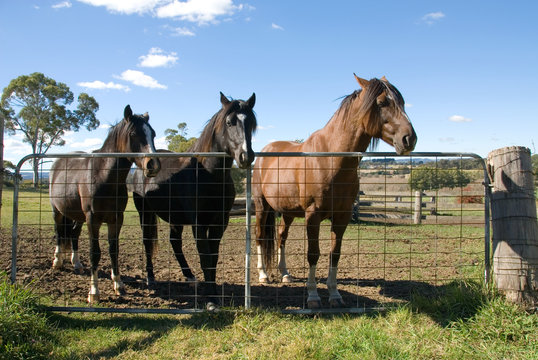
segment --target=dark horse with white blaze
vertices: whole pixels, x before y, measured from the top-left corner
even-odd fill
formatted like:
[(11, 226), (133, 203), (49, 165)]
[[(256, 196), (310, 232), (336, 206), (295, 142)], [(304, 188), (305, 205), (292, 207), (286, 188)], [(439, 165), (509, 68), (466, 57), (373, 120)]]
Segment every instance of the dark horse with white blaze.
[(254, 153), (251, 146), (251, 139), (257, 125), (253, 109), (255, 102), (255, 93), (247, 101), (239, 100), (230, 100), (221, 93), (222, 108), (211, 118), (198, 139), (188, 152), (226, 152), (229, 157), (209, 157), (201, 156), (184, 158), (162, 158), (162, 171), (154, 178), (144, 178), (139, 171), (135, 172), (133, 182), (133, 198), (140, 217), (146, 254), (147, 281), (149, 286), (154, 286), (153, 259), (157, 243), (157, 216), (170, 224), (170, 242), (185, 277), (192, 281), (194, 277), (187, 263), (182, 250), (182, 233), (184, 225), (191, 225), (199, 255), (205, 282), (204, 291), (209, 298), (207, 309), (213, 309), (217, 303), (216, 271), (220, 241), (228, 224), (229, 216), (235, 197), (235, 191), (231, 173), (231, 169), (234, 159), (240, 168), (246, 168), (254, 161)]
[[(50, 199), (53, 211), (57, 244), (52, 268), (61, 268), (68, 252), (72, 251), (71, 260), (76, 270), (82, 268), (78, 255), (78, 240), (83, 223), (87, 222), (90, 244), (91, 278), (88, 302), (99, 301), (98, 278), (97, 271), (101, 253), (99, 245), (99, 231), (102, 224), (107, 222), (109, 249), (112, 264), (111, 275), (116, 295), (121, 295), (124, 291), (124, 286), (120, 279), (118, 262), (119, 244), (119, 236), (128, 199), (126, 179), (133, 163), (143, 171), (146, 177), (156, 176), (161, 167), (159, 159), (151, 157), (138, 158), (85, 157), (87, 158), (62, 158), (55, 161), (50, 172)], [(155, 133), (149, 123), (149, 117), (147, 113), (143, 115), (134, 115), (128, 104), (124, 111), (124, 119), (110, 129), (102, 147), (93, 153), (155, 153), (154, 139)]]
[[(330, 307), (343, 307), (344, 303), (337, 289), (337, 269), (340, 256), (342, 238), (352, 214), (352, 205), (359, 188), (357, 169), (360, 159), (356, 157), (258, 157), (253, 170), (252, 190), (256, 211), (256, 232), (258, 251), (259, 282), (268, 282), (268, 274), (275, 249), (275, 212), (280, 212), (282, 216), (278, 232), (278, 266), (284, 283), (291, 281), (285, 262), (285, 243), (290, 225), (295, 217), (304, 217), (308, 241), (308, 253), (309, 273), (307, 283), (307, 304), (309, 308), (321, 308), (321, 300), (317, 292), (316, 275), (316, 266), (320, 255), (319, 240), (320, 222), (326, 219), (331, 219), (331, 243), (329, 269), (327, 281)], [(393, 146), (398, 154), (407, 154), (414, 149), (417, 137), (404, 108), (404, 101), (400, 92), (384, 78), (367, 80), (354, 76), (362, 88), (347, 96), (325, 127), (317, 131), (302, 143), (279, 141), (268, 144), (262, 151), (267, 152), (362, 152), (381, 139)]]

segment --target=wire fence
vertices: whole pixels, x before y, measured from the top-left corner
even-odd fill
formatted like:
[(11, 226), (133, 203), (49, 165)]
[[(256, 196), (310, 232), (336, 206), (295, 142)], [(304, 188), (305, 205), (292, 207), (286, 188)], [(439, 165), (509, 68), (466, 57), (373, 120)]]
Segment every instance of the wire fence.
[[(483, 160), (475, 154), (457, 153), (414, 153), (403, 157), (390, 153), (257, 153), (257, 157), (355, 157), (363, 158), (357, 170), (360, 188), (354, 203), (352, 217), (343, 239), (337, 279), (339, 291), (346, 305), (344, 309), (328, 310), (328, 292), (326, 286), (331, 236), (331, 222), (322, 221), (319, 238), (321, 254), (317, 269), (318, 286), (324, 311), (362, 312), (408, 301), (414, 292), (425, 294), (433, 292), (454, 281), (489, 281), (489, 213), (488, 180)], [(102, 255), (99, 267), (99, 288), (102, 296), (99, 304), (88, 305), (86, 301), (89, 285), (89, 241), (87, 229), (83, 227), (80, 237), (80, 258), (84, 268), (76, 272), (67, 260), (62, 269), (52, 270), (52, 261), (55, 248), (54, 227), (48, 191), (48, 176), (52, 159), (71, 157), (91, 157), (97, 154), (51, 154), (23, 157), (16, 171), (26, 179), (16, 183), (13, 192), (13, 211), (11, 241), (11, 252), (5, 250), (2, 263), (9, 264), (12, 281), (29, 283), (45, 295), (50, 309), (60, 311), (82, 311), (168, 313), (190, 313), (204, 310), (203, 278), (197, 246), (188, 223), (183, 229), (182, 250), (197, 282), (185, 278), (169, 240), (169, 225), (161, 219), (158, 224), (159, 250), (153, 261), (156, 284), (150, 288), (146, 283), (146, 253), (143, 246), (139, 215), (130, 198), (124, 214), (124, 223), (121, 231), (119, 253), (120, 273), (125, 286), (125, 295), (116, 296), (112, 285), (105, 225), (101, 230)], [(283, 284), (276, 269), (270, 273), (271, 282), (259, 284), (258, 277), (254, 209), (251, 196), (251, 170), (247, 168), (245, 179), (238, 181), (236, 199), (228, 226), (220, 243), (216, 282), (222, 308), (255, 307), (269, 308), (292, 313), (308, 313), (306, 281), (308, 277), (307, 236), (304, 219), (296, 218), (290, 228), (286, 248), (287, 266), (293, 280)], [(21, 166), (33, 158), (41, 160), (39, 186), (32, 187)], [(220, 153), (189, 154), (169, 153), (159, 157), (226, 156)], [(104, 157), (149, 156), (145, 154), (98, 154)], [(9, 234), (2, 231), (3, 249), (9, 249)]]

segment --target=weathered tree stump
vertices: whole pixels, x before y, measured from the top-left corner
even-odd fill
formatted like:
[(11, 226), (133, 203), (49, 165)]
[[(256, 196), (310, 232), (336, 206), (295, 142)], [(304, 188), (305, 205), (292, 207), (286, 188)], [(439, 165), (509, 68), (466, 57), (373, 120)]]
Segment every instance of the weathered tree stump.
[(493, 248), (493, 274), (494, 284), (510, 301), (533, 305), (538, 304), (538, 228), (530, 150), (524, 147), (507, 147), (492, 151), (488, 156), (488, 171), (493, 183), (493, 187), (491, 203)]

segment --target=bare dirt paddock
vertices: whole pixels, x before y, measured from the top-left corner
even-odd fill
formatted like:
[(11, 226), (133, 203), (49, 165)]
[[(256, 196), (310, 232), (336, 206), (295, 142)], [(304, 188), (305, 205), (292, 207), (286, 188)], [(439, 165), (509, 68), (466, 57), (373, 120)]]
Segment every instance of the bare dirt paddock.
[[(479, 217), (449, 216), (433, 216), (421, 225), (413, 225), (406, 221), (395, 221), (401, 224), (389, 223), (387, 219), (367, 219), (349, 226), (344, 239), (338, 275), (338, 287), (347, 306), (357, 308), (370, 308), (407, 300), (412, 292), (429, 292), (453, 280), (466, 279), (481, 279), (484, 267), (484, 229)], [(114, 294), (110, 277), (110, 265), (106, 235), (106, 225), (101, 228), (101, 258), (99, 276), (100, 306), (123, 308), (199, 309), (204, 307), (204, 299), (198, 296), (199, 287), (186, 283), (168, 242), (168, 225), (162, 222), (159, 229), (160, 249), (154, 262), (157, 285), (155, 289), (148, 289), (145, 283), (145, 258), (137, 214), (128, 210), (120, 241), (120, 272), (126, 287), (126, 295), (119, 297)], [(80, 241), (81, 260), (86, 267), (81, 273), (75, 274), (71, 264), (66, 262), (63, 270), (53, 271), (51, 267), (54, 249), (53, 228), (50, 214), (44, 211), (39, 221), (25, 224), (22, 220), (19, 229), (17, 267), (17, 281), (30, 284), (49, 299), (48, 304), (56, 306), (87, 306), (86, 299), (89, 288), (89, 266), (87, 232), (83, 231)], [(263, 285), (258, 283), (256, 248), (252, 241), (251, 282), (252, 306), (283, 309), (306, 309), (306, 282), (308, 265), (306, 259), (306, 234), (302, 220), (297, 219), (291, 228), (287, 246), (288, 267), (295, 281), (289, 285), (276, 281)], [(244, 305), (245, 265), (245, 217), (233, 218), (221, 242), (217, 276), (223, 306), (239, 307)], [(322, 253), (318, 266), (319, 290), (324, 305), (328, 306), (325, 282), (328, 268), (329, 234), (329, 222), (323, 222), (320, 243)], [(196, 249), (190, 228), (185, 227), (183, 247), (187, 260), (198, 279), (203, 279)], [(1, 235), (0, 263), (4, 271), (11, 273), (11, 229), (3, 228)], [(277, 274), (273, 269), (272, 278), (278, 281)]]

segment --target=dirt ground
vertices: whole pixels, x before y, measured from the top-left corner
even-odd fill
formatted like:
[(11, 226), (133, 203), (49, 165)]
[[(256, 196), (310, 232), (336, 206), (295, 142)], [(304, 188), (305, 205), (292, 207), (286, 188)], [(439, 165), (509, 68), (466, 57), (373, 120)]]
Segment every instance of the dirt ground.
[[(419, 233), (412, 227), (365, 223), (349, 226), (344, 240), (338, 275), (338, 288), (347, 306), (355, 308), (370, 308), (407, 300), (413, 291), (428, 292), (452, 280), (468, 276), (466, 269), (480, 267), (482, 254), (465, 250), (476, 247), (476, 242), (480, 243), (480, 235), (462, 238), (461, 234), (446, 236), (433, 226), (430, 233)], [(160, 248), (154, 263), (157, 287), (150, 290), (145, 283), (145, 260), (140, 230), (135, 214), (126, 214), (126, 223), (122, 230), (120, 244), (120, 272), (126, 287), (126, 296), (115, 296), (110, 278), (110, 265), (105, 225), (101, 229), (101, 257), (99, 275), (99, 287), (101, 294), (101, 306), (120, 308), (198, 309), (204, 307), (205, 299), (199, 296), (200, 287), (186, 283), (167, 240), (168, 226), (162, 221), (160, 225)], [(51, 267), (54, 249), (53, 228), (50, 224), (20, 225), (17, 255), (17, 281), (30, 284), (49, 298), (51, 303), (57, 306), (87, 306), (86, 299), (89, 288), (89, 273), (88, 241), (85, 229), (80, 238), (80, 256), (85, 269), (76, 275), (71, 264), (66, 262), (62, 270), (53, 271)], [(305, 248), (306, 238), (303, 222), (297, 220), (291, 228), (287, 246), (288, 268), (295, 280), (288, 285), (276, 281), (266, 284), (258, 284), (256, 246), (253, 240), (251, 261), (251, 306), (284, 309), (306, 309), (306, 282), (308, 267)], [(242, 217), (230, 223), (221, 243), (217, 279), (223, 306), (244, 306), (245, 262), (245, 225)], [(320, 243), (322, 253), (317, 270), (320, 294), (324, 306), (328, 306), (328, 295), (325, 283), (328, 269), (329, 225), (324, 223)], [(197, 252), (190, 228), (184, 230), (184, 252), (191, 268), (198, 279), (203, 279)], [(0, 263), (4, 271), (11, 273), (11, 229), (2, 229)], [(277, 273), (273, 269), (272, 276), (275, 281)]]

